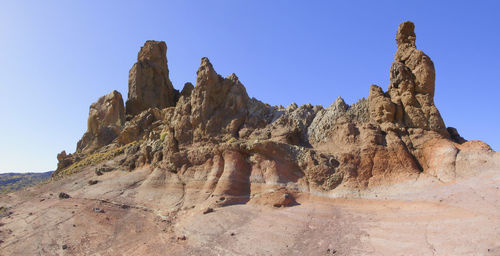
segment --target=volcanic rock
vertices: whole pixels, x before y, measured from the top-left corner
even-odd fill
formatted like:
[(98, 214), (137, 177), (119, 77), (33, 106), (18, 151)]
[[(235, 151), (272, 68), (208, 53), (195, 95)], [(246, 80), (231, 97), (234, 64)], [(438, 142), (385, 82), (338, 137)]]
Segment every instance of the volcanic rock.
[(71, 165), (75, 160), (74, 156), (71, 154), (67, 155), (66, 153), (67, 152), (63, 150), (62, 152), (57, 155), (58, 164), (57, 167), (56, 171), (59, 170), (61, 170)]
[(106, 212), (102, 209), (98, 208), (93, 208), (93, 211), (97, 213), (104, 213)]
[(211, 207), (207, 208), (203, 211), (203, 214), (207, 214), (213, 212), (214, 212), (213, 208), (209, 208)]
[(77, 144), (77, 153), (85, 153), (95, 151), (95, 150), (112, 142), (120, 133), (125, 121), (125, 114), (122, 97), (120, 93), (116, 91), (112, 91), (112, 92), (98, 99), (99, 100), (90, 106), (87, 129), (81, 140)]
[[(270, 106), (248, 96), (245, 88), (236, 75), (232, 74), (225, 78), (217, 73), (208, 58), (202, 58), (197, 74), (196, 87), (187, 82), (182, 91), (177, 95), (169, 82), (166, 55), (166, 46), (164, 42), (148, 41), (139, 53), (138, 61), (131, 70), (127, 111), (131, 119), (124, 124), (123, 113), (114, 125), (119, 134), (115, 144), (110, 144), (110, 148), (128, 145), (119, 163), (128, 170), (153, 167), (153, 180), (160, 178), (167, 188), (172, 182), (186, 184), (187, 191), (191, 189), (190, 183), (205, 183), (203, 190), (207, 193), (227, 197), (223, 204), (232, 204), (239, 200), (248, 201), (254, 192), (271, 184), (288, 181), (297, 182), (297, 189), (325, 191), (340, 191), (336, 188), (349, 189), (361, 189), (415, 178), (423, 171), (441, 180), (453, 179), (457, 175), (448, 167), (454, 164), (453, 144), (439, 143), (440, 147), (451, 145), (448, 151), (427, 142), (434, 140), (449, 141), (450, 136), (433, 102), (434, 90), (434, 67), (428, 56), (416, 49), (413, 22), (401, 23), (396, 36), (398, 48), (391, 70), (391, 81), (387, 93), (375, 85), (371, 85), (368, 99), (363, 98), (350, 106), (340, 97), (328, 108), (307, 104), (299, 106), (293, 102), (288, 108)], [(96, 114), (91, 114), (88, 134), (95, 134), (99, 129), (110, 125), (106, 118), (95, 118)], [(80, 143), (79, 145), (104, 145), (105, 143)], [(446, 154), (444, 162), (439, 162), (440, 154)], [(101, 109), (96, 103), (94, 108)]]
[(61, 199), (67, 199), (72, 197), (66, 193), (62, 192), (60, 192), (58, 196), (60, 200)]
[[(471, 240), (464, 232), (479, 223), (487, 235), (474, 237), (475, 244), (493, 246), (499, 224), (494, 217), (496, 201), (483, 199), (494, 194), (495, 172), (500, 164), (500, 155), (483, 142), (464, 140), (454, 128), (446, 128), (434, 103), (435, 83), (435, 69), (429, 57), (417, 49), (413, 22), (403, 22), (396, 33), (397, 51), (390, 72), (390, 83), (387, 91), (376, 85), (371, 85), (368, 97), (349, 105), (340, 96), (328, 107), (291, 104), (287, 107), (269, 105), (249, 96), (239, 78), (234, 74), (224, 77), (218, 74), (207, 58), (202, 58), (197, 74), (196, 87), (187, 82), (180, 93), (173, 88), (168, 78), (166, 47), (163, 42), (148, 41), (139, 53), (138, 60), (130, 72), (129, 91), (125, 118), (122, 104), (114, 92), (111, 100), (101, 99), (91, 107), (88, 130), (80, 142), (76, 154), (59, 153), (58, 170), (71, 166), (72, 170), (42, 189), (65, 189), (89, 210), (97, 199), (109, 202), (108, 221), (101, 223), (98, 214), (77, 216), (74, 221), (89, 221), (97, 224), (86, 227), (85, 233), (100, 232), (115, 254), (139, 250), (145, 254), (164, 254), (166, 247), (172, 255), (203, 254), (202, 248), (209, 249), (208, 255), (224, 252), (232, 254), (319, 254), (332, 247), (332, 240), (339, 254), (349, 254), (359, 243), (366, 246), (360, 254), (376, 253), (393, 255), (416, 241), (422, 246), (416, 246), (411, 253), (455, 255), (454, 250)], [(456, 236), (443, 238), (452, 241), (444, 252), (429, 242), (439, 235), (443, 226), (456, 228)], [(102, 249), (102, 240), (88, 246), (87, 241), (70, 246), (82, 254), (109, 254), (111, 250)], [(228, 230), (236, 230), (239, 239), (262, 242), (264, 249), (223, 240)], [(67, 200), (57, 200), (61, 216), (67, 219)], [(416, 224), (413, 218), (415, 210), (429, 214)], [(90, 187), (84, 185), (93, 179), (95, 169), (100, 185)], [(117, 243), (116, 237), (128, 237), (137, 243)], [(193, 214), (192, 209), (216, 210), (210, 214)], [(51, 226), (65, 226), (59, 219), (49, 219)], [(35, 252), (14, 246), (9, 252)], [(210, 251), (216, 241), (221, 247), (220, 251)], [(485, 212), (463, 210), (480, 206)], [(84, 231), (74, 235), (74, 241), (80, 241)], [(150, 240), (163, 249), (153, 251)], [(440, 219), (430, 225), (425, 221), (434, 217)], [(101, 138), (101, 134), (111, 130), (111, 136)], [(291, 206), (285, 210), (277, 210), (272, 207)], [(379, 232), (383, 225), (391, 232)], [(403, 236), (409, 227), (411, 236)], [(488, 183), (478, 182), (486, 176)], [(124, 170), (103, 174), (108, 170)], [(401, 218), (395, 212), (407, 214)], [(273, 237), (282, 234), (281, 240)], [(478, 250), (462, 250), (467, 253)]]
[(447, 127), (447, 130), (450, 135), (451, 139), (452, 140), (457, 143), (462, 144), (466, 142), (467, 142), (458, 132), (456, 128), (452, 127)]
[(378, 123), (394, 122), (395, 118), (396, 110), (396, 104), (392, 103), (391, 98), (385, 95), (382, 89), (376, 85), (371, 85), (368, 100), (369, 101), (370, 113), (371, 118)]
[(182, 96), (186, 98), (191, 96), (192, 90), (193, 92), (194, 87), (191, 83), (187, 82), (189, 83), (185, 83), (185, 84), (181, 92), (180, 91), (180, 96)]
[(175, 97), (176, 93), (169, 78), (169, 73), (166, 55), (167, 47), (164, 41), (147, 41), (138, 53), (137, 62), (134, 64), (129, 73), (129, 85), (128, 98), (126, 104), (126, 114), (134, 116), (149, 108), (157, 108), (161, 109), (167, 107), (175, 105)]
[[(190, 120), (193, 136), (193, 141), (200, 141), (207, 140), (215, 136), (226, 135), (234, 137), (238, 137), (238, 132), (246, 118), (248, 112), (247, 107), (249, 98), (244, 87), (241, 83), (236, 75), (232, 74), (226, 78), (224, 78), (216, 73), (208, 58), (202, 58), (200, 67), (197, 72), (197, 78), (196, 85), (191, 94), (191, 113)], [(176, 127), (176, 135), (178, 129), (181, 127)]]
[(420, 128), (435, 131), (446, 136), (448, 136), (444, 123), (439, 112), (434, 104), (435, 80), (435, 72), (434, 65), (430, 58), (424, 53), (416, 48), (415, 42), (416, 38), (414, 31), (414, 24), (408, 21), (400, 24), (397, 32), (396, 39), (398, 47), (395, 56), (395, 61), (392, 63), (390, 73), (390, 83), (388, 91), (392, 102), (396, 105), (396, 121), (404, 123), (404, 125), (410, 128)]

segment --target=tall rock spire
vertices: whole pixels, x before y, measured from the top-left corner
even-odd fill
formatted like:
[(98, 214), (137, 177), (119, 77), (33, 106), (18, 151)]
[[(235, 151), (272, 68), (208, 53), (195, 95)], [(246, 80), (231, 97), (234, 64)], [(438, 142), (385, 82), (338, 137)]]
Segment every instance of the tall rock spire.
[(145, 110), (152, 107), (163, 108), (175, 105), (175, 90), (169, 78), (169, 73), (166, 55), (167, 47), (164, 41), (147, 41), (139, 52), (137, 62), (134, 64), (129, 73), (129, 83), (128, 99), (126, 103), (126, 115), (136, 115)]
[[(371, 101), (370, 109), (372, 118), (379, 122), (397, 122), (402, 124), (409, 128), (420, 128), (435, 131), (444, 135), (448, 136), (444, 122), (439, 112), (434, 103), (435, 81), (435, 72), (434, 65), (430, 58), (423, 52), (417, 49), (415, 44), (416, 36), (414, 30), (415, 26), (411, 21), (407, 21), (400, 24), (396, 35), (397, 49), (394, 62), (392, 63), (390, 71), (390, 83), (387, 93), (383, 94), (381, 90), (373, 87), (370, 95)], [(383, 99), (385, 97), (396, 106), (393, 114), (393, 107), (388, 105), (388, 101)], [(376, 104), (384, 104), (379, 106)]]

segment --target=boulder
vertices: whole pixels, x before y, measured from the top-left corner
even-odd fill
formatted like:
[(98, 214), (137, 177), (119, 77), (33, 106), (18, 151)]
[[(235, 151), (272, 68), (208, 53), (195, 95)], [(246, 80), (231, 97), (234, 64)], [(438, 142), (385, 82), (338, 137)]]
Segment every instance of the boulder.
[(61, 199), (68, 199), (72, 197), (68, 194), (63, 192), (60, 192), (58, 196), (60, 200)]
[(456, 162), (456, 158), (459, 150), (453, 143), (448, 140), (442, 139), (438, 139), (429, 141), (424, 148), (423, 153), (424, 157), (426, 161), (425, 172), (437, 178), (441, 181), (446, 182), (450, 182), (456, 178), (455, 168)]

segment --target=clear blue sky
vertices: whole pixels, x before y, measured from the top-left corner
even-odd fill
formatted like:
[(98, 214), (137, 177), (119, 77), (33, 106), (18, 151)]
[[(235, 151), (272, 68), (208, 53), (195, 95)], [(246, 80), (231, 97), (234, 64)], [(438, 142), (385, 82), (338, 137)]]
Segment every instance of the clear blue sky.
[(89, 105), (103, 95), (116, 88), (126, 99), (128, 74), (144, 41), (151, 39), (166, 41), (171, 80), (176, 88), (181, 88), (186, 81), (195, 82), (196, 71), (203, 56), (209, 57), (217, 72), (225, 76), (233, 72), (237, 74), (251, 96), (273, 105), (287, 105), (293, 102), (329, 105), (340, 95), (350, 104), (362, 97), (367, 97), (370, 84), (377, 84), (386, 89), (389, 81), (389, 68), (396, 50), (395, 33), (400, 22), (410, 20), (416, 23), (417, 47), (427, 53), (434, 61), (437, 73), (435, 101), (447, 125), (455, 127), (467, 139), (482, 139), (495, 149), (500, 150), (500, 77), (500, 64), (499, 1), (305, 1), (283, 0), (242, 1), (238, 0), (192, 1), (6, 1), (0, 4), (0, 121), (0, 172), (46, 171), (56, 169), (56, 154), (62, 150), (73, 152), (86, 127)]

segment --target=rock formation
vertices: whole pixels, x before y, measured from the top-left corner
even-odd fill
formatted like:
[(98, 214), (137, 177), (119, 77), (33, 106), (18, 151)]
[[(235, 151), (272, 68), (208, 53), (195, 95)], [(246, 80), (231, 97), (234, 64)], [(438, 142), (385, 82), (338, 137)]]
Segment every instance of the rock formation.
[(64, 149), (62, 152), (57, 155), (58, 164), (56, 170), (62, 170), (68, 167), (72, 164), (73, 164), (75, 160), (72, 153), (68, 155)]
[(191, 96), (192, 90), (193, 92), (194, 87), (191, 83), (187, 82), (184, 86), (181, 92), (180, 91), (180, 96), (182, 96), (186, 98)]
[[(499, 255), (500, 202), (498, 198), (500, 155), (483, 142), (464, 140), (455, 128), (446, 127), (434, 103), (435, 70), (429, 57), (416, 48), (413, 22), (403, 22), (396, 33), (397, 48), (387, 91), (376, 85), (370, 87), (368, 97), (349, 105), (340, 96), (328, 107), (291, 104), (287, 107), (269, 105), (249, 96), (239, 78), (234, 74), (224, 77), (218, 74), (207, 58), (202, 58), (195, 84), (186, 83), (180, 93), (174, 89), (168, 77), (165, 42), (147, 41), (130, 73), (128, 98), (125, 111), (120, 93), (113, 91), (90, 106), (88, 128), (73, 154), (64, 151), (57, 155), (59, 163), (51, 181), (23, 193), (0, 195), (0, 255), (57, 255), (66, 252), (72, 255), (160, 255), (247, 255), (473, 255)], [(57, 193), (65, 197), (58, 200)]]
[(395, 56), (395, 61), (392, 63), (390, 71), (390, 83), (388, 91), (385, 94), (380, 87), (373, 85), (370, 89), (370, 116), (379, 124), (387, 122), (390, 123), (396, 122), (407, 128), (420, 128), (426, 130), (436, 131), (444, 136), (449, 136), (439, 112), (434, 104), (435, 78), (435, 72), (433, 63), (429, 57), (424, 53), (416, 48), (416, 36), (414, 30), (414, 24), (408, 21), (400, 24), (396, 35), (397, 49)]
[(416, 48), (415, 42), (416, 38), (414, 30), (414, 24), (408, 21), (400, 24), (396, 35), (397, 49), (394, 63), (392, 63), (390, 73), (390, 83), (388, 93), (392, 101), (396, 106), (395, 118), (397, 122), (401, 122), (406, 126), (410, 128), (420, 128), (435, 131), (447, 136), (446, 128), (438, 110), (435, 106), (433, 100), (435, 89), (435, 72), (434, 65), (430, 58), (424, 53)]
[[(232, 74), (225, 79), (216, 73), (208, 58), (202, 58), (200, 67), (197, 72), (196, 85), (192, 91), (188, 103), (187, 100), (184, 104), (179, 104), (176, 108), (175, 114), (180, 115), (189, 115), (189, 124), (186, 126), (183, 125), (174, 127), (175, 134), (187, 134), (188, 137), (177, 136), (176, 140), (183, 141), (192, 137), (193, 142), (208, 140), (212, 140), (216, 137), (221, 136), (228, 136), (238, 137), (238, 132), (246, 117), (247, 113), (248, 96), (244, 87), (241, 83), (236, 75)], [(182, 111), (187, 108), (191, 109), (187, 113)], [(190, 127), (188, 132), (185, 128)]]
[(165, 42), (159, 41), (147, 41), (138, 53), (137, 63), (134, 64), (129, 73), (129, 87), (128, 98), (126, 104), (126, 114), (134, 116), (149, 108), (163, 108), (175, 105), (175, 98), (177, 93), (174, 89), (169, 77), (169, 71), (167, 65), (166, 53), (167, 49)]
[(115, 169), (130, 171), (140, 168), (150, 169), (152, 174), (143, 185), (162, 194), (160, 188), (177, 192), (180, 185), (193, 203), (209, 201), (208, 195), (225, 197), (224, 202), (212, 202), (218, 204), (252, 201), (253, 197), (272, 188), (282, 189), (291, 196), (298, 191), (312, 191), (341, 195), (375, 187), (415, 179), (421, 175), (429, 175), (441, 181), (450, 181), (463, 171), (458, 169), (458, 157), (466, 159), (468, 145), (454, 128), (446, 128), (433, 100), (435, 89), (435, 71), (431, 59), (421, 51), (416, 49), (413, 22), (403, 22), (396, 33), (397, 50), (390, 71), (390, 82), (387, 92), (374, 84), (370, 88), (368, 97), (348, 106), (340, 96), (330, 107), (292, 104), (286, 108), (271, 106), (249, 97), (244, 86), (234, 73), (225, 78), (218, 74), (207, 58), (202, 58), (197, 74), (195, 86), (187, 82), (180, 93), (174, 89), (168, 77), (165, 42), (147, 41), (139, 53), (137, 62), (130, 71), (129, 88), (125, 120), (121, 96), (115, 91), (91, 105), (88, 130), (78, 144), (76, 155), (60, 154), (59, 170), (75, 162), (84, 161), (93, 151), (118, 153)]
[(87, 126), (87, 130), (77, 145), (77, 153), (94, 151), (99, 148), (109, 144), (119, 135), (125, 122), (125, 114), (122, 96), (119, 92), (113, 90), (112, 92), (98, 99), (98, 101), (92, 104), (90, 108)]

